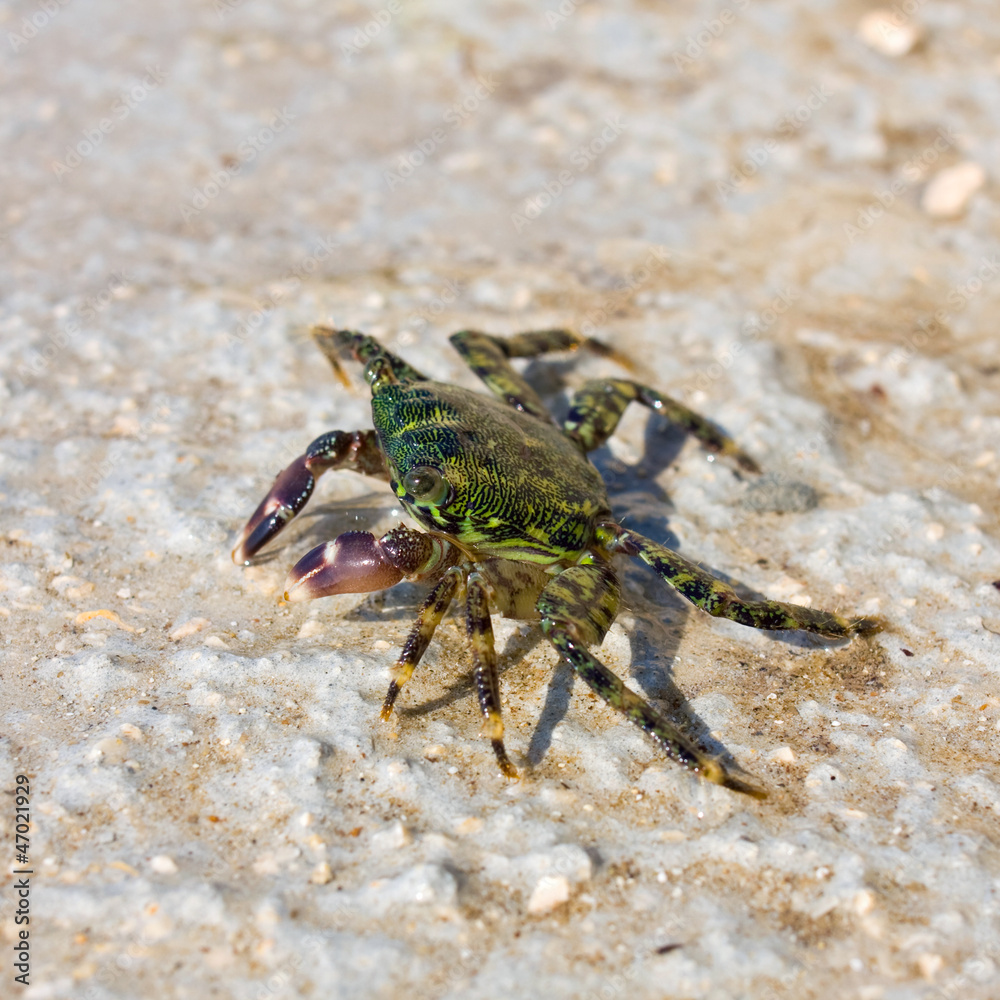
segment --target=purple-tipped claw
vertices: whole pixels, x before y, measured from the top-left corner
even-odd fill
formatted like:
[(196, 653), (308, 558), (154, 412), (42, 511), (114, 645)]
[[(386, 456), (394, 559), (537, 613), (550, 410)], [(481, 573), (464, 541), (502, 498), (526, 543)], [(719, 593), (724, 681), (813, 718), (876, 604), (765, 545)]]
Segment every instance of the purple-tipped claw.
[(404, 574), (385, 558), (374, 535), (364, 531), (351, 531), (342, 534), (333, 541), (318, 546), (305, 555), (291, 570), (285, 584), (285, 601), (294, 602), (345, 593), (362, 593), (385, 589), (399, 582)]
[(315, 477), (306, 464), (306, 456), (300, 456), (279, 474), (272, 487), (248, 521), (232, 553), (233, 562), (245, 565), (263, 546), (280, 532), (286, 523), (300, 511), (311, 495), (315, 484)]

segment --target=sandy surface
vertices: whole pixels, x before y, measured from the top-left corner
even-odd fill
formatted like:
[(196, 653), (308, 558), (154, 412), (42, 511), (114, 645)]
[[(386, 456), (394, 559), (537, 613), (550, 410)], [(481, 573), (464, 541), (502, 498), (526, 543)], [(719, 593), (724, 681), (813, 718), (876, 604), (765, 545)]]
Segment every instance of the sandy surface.
[[(996, 165), (1000, 158), (1000, 30), (989, 2), (902, 2), (880, 23), (863, 3), (734, 0), (724, 3), (531, 5), (238, 3), (53, 3), (3, 6), (3, 207), (0, 223), (0, 673), (0, 757), (6, 790), (24, 773), (31, 781), (31, 987), (14, 984), (14, 848), (5, 847), (0, 994), (40, 998), (211, 997), (986, 999), (1000, 994), (1000, 686), (1000, 446)], [(330, 475), (270, 560), (243, 570), (228, 558), (235, 534), (277, 472), (322, 430), (371, 426), (365, 388), (340, 388), (302, 330), (316, 320), (371, 331), (437, 378), (475, 386), (446, 341), (465, 326), (501, 333), (565, 323), (612, 341), (642, 364), (645, 379), (715, 419), (761, 461), (768, 478), (754, 483), (637, 410), (596, 459), (627, 522), (761, 595), (888, 619), (883, 635), (846, 644), (764, 634), (705, 618), (639, 566), (626, 570), (626, 606), (600, 655), (709, 748), (729, 755), (772, 792), (761, 804), (697, 782), (570, 678), (536, 630), (496, 619), (509, 748), (525, 777), (513, 786), (498, 777), (478, 720), (462, 623), (448, 619), (388, 725), (377, 722), (390, 665), (422, 598), (419, 586), (288, 607), (277, 603), (286, 569), (313, 544), (353, 527), (387, 529), (398, 515), (383, 485), (345, 473)], [(528, 372), (557, 411), (584, 377), (623, 373), (611, 362), (582, 357), (532, 364)], [(14, 798), (0, 813), (4, 844), (14, 844)]]

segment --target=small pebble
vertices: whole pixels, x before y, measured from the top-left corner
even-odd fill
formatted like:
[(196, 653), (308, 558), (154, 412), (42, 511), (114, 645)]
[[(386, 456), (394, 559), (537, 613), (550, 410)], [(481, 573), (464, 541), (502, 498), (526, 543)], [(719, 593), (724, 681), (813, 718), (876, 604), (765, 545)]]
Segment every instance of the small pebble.
[(566, 877), (559, 875), (546, 875), (539, 880), (534, 889), (528, 904), (528, 912), (532, 914), (541, 914), (549, 912), (570, 899), (570, 884)]
[(298, 630), (297, 637), (302, 639), (309, 638), (322, 634), (323, 630), (323, 625), (318, 619), (307, 619)]
[(853, 900), (855, 913), (861, 917), (867, 914), (875, 907), (875, 898), (874, 893), (869, 890), (865, 889), (856, 893)]
[(455, 832), (460, 836), (465, 836), (477, 833), (483, 828), (483, 820), (477, 817), (466, 817), (456, 822), (455, 827)]
[(869, 47), (882, 54), (895, 59), (911, 52), (923, 36), (923, 28), (898, 9), (889, 10), (880, 8), (870, 11), (862, 17), (857, 30), (859, 36)]
[(786, 512), (802, 513), (814, 509), (818, 504), (818, 495), (816, 490), (808, 484), (776, 475), (766, 475), (750, 484), (741, 497), (740, 504), (745, 509), (760, 513), (769, 512), (779, 513)]
[(922, 194), (921, 205), (923, 211), (934, 218), (950, 218), (962, 214), (971, 198), (986, 182), (986, 174), (982, 166), (972, 161), (967, 161), (940, 171), (929, 183)]
[(173, 874), (178, 871), (178, 867), (172, 858), (166, 855), (156, 855), (150, 861), (150, 865), (154, 872), (161, 874)]
[(310, 882), (317, 885), (325, 885), (331, 882), (333, 878), (333, 872), (329, 863), (324, 861), (318, 864), (313, 870), (310, 876)]
[(170, 641), (178, 641), (196, 632), (205, 628), (211, 624), (210, 620), (201, 617), (191, 619), (171, 632), (169, 636)]
[(372, 850), (395, 851), (401, 849), (412, 842), (412, 837), (410, 833), (401, 821), (397, 820), (372, 835)]
[(943, 960), (940, 955), (931, 953), (924, 953), (917, 958), (917, 965), (922, 976), (928, 980), (933, 980), (936, 975), (943, 966)]

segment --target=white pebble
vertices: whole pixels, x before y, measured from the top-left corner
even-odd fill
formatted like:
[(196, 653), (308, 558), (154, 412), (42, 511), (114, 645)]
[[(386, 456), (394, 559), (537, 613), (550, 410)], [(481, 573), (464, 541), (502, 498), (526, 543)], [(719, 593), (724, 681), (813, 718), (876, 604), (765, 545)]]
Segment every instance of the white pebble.
[(928, 980), (933, 980), (936, 975), (943, 966), (943, 960), (940, 955), (931, 953), (923, 953), (917, 959), (917, 965), (923, 977)]
[(940, 171), (925, 188), (921, 201), (921, 207), (929, 215), (936, 218), (947, 218), (959, 215), (964, 211), (970, 198), (982, 187), (986, 179), (985, 171), (981, 165), (972, 161), (966, 161)]
[(534, 914), (546, 913), (569, 900), (570, 894), (570, 884), (566, 877), (559, 875), (547, 875), (540, 878), (533, 891), (528, 906), (528, 912)]
[(478, 817), (473, 817), (469, 816), (457, 821), (454, 826), (456, 833), (460, 836), (468, 836), (480, 832), (483, 827), (483, 821)]
[(314, 637), (323, 633), (323, 625), (318, 619), (307, 619), (298, 630), (297, 638), (309, 638)]
[(196, 632), (205, 628), (211, 624), (210, 620), (203, 618), (194, 618), (180, 626), (170, 633), (169, 638), (172, 641), (178, 641)]
[(325, 885), (330, 883), (333, 878), (333, 872), (329, 863), (324, 861), (316, 865), (310, 876), (310, 883), (318, 885)]
[(897, 10), (875, 9), (863, 16), (858, 26), (858, 35), (868, 46), (884, 55), (895, 58), (908, 54), (916, 45), (922, 37), (922, 28)]
[(855, 912), (860, 916), (864, 916), (871, 912), (875, 905), (876, 900), (874, 894), (869, 890), (865, 889), (857, 892), (854, 897), (853, 902)]
[(150, 865), (154, 872), (161, 874), (173, 874), (178, 871), (178, 867), (172, 858), (166, 855), (156, 855), (150, 861)]
[(372, 846), (373, 850), (391, 851), (400, 849), (412, 842), (412, 836), (400, 820), (396, 820), (388, 826), (372, 834)]

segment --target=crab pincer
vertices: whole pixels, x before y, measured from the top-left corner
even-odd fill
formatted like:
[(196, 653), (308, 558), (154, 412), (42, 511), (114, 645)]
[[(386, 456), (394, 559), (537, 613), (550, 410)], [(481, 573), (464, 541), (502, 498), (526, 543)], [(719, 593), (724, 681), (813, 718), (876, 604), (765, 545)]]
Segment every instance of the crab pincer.
[(293, 518), (301, 511), (311, 496), (318, 478), (331, 469), (346, 467), (360, 473), (386, 479), (387, 473), (384, 460), (378, 446), (375, 432), (370, 430), (348, 432), (337, 430), (322, 434), (310, 444), (303, 455), (299, 456), (278, 475), (271, 488), (245, 526), (232, 553), (233, 561), (244, 565)]
[(301, 455), (278, 475), (272, 487), (247, 522), (232, 553), (233, 562), (244, 565), (302, 509), (312, 493), (315, 485), (315, 477), (309, 467), (307, 455)]
[(371, 532), (357, 530), (343, 533), (333, 540), (315, 547), (296, 563), (286, 578), (284, 598), (291, 603), (344, 593), (365, 593), (385, 589), (398, 583), (403, 577), (403, 572), (389, 561), (378, 540)]
[(446, 540), (401, 525), (377, 539), (371, 532), (356, 530), (342, 533), (333, 540), (313, 548), (290, 571), (285, 584), (285, 599), (294, 602), (347, 593), (366, 593), (389, 588), (407, 577), (413, 579), (439, 573), (455, 562), (457, 554)]

